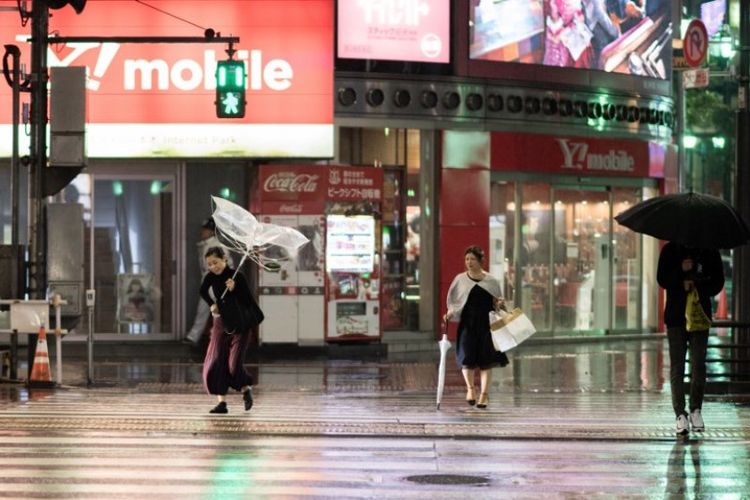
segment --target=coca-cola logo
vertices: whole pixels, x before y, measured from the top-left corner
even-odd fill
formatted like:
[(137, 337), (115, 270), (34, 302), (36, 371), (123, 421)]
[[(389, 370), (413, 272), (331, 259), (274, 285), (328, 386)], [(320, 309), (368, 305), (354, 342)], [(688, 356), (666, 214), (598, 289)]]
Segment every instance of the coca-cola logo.
[(264, 192), (297, 193), (311, 193), (317, 190), (319, 175), (309, 174), (298, 174), (291, 172), (274, 173), (267, 177), (264, 183)]
[(302, 213), (302, 205), (300, 204), (282, 204), (279, 208), (279, 213), (291, 213), (298, 214)]

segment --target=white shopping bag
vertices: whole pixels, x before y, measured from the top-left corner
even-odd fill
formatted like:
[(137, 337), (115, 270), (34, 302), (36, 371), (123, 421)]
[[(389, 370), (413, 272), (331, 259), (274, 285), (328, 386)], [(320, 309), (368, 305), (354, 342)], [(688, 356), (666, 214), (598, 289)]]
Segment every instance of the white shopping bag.
[(506, 352), (520, 344), (531, 336), (537, 331), (529, 319), (520, 308), (515, 308), (510, 313), (502, 311), (498, 312), (490, 311), (490, 326), (493, 345), (497, 351)]

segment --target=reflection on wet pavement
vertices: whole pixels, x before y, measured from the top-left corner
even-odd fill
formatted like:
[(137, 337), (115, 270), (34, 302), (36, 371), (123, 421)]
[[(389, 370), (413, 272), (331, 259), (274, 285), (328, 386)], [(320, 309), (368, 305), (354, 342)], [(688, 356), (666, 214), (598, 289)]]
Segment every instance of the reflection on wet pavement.
[(704, 408), (707, 432), (677, 439), (665, 375), (668, 363), (663, 341), (545, 346), (521, 349), (512, 356), (510, 366), (495, 370), (488, 410), (466, 406), (461, 376), (451, 358), (442, 408), (436, 410), (437, 351), (405, 360), (266, 360), (248, 365), (258, 382), (253, 410), (244, 413), (240, 395), (228, 394), (229, 415), (208, 415), (214, 400), (202, 390), (200, 360), (187, 357), (125, 359), (105, 355), (95, 363), (94, 386), (85, 386), (85, 360), (65, 360), (63, 386), (53, 390), (29, 390), (19, 385), (0, 385), (0, 496), (63, 498), (251, 498), (262, 497), (367, 498), (463, 498), (472, 493), (483, 498), (700, 498), (746, 498), (750, 487), (750, 409), (747, 397), (709, 397)]
[[(508, 367), (493, 370), (493, 383), (496, 387), (511, 388), (518, 391), (589, 392), (662, 391), (668, 384), (668, 359), (663, 342), (658, 341), (591, 344), (556, 346), (536, 346), (519, 350), (510, 357), (511, 363)], [(261, 386), (288, 387), (336, 392), (342, 390), (422, 390), (435, 387), (438, 360), (437, 347), (435, 352), (420, 353), (410, 361), (370, 360), (333, 360), (324, 362), (297, 360), (267, 360), (247, 365)], [(95, 358), (94, 383), (101, 385), (130, 386), (146, 382), (170, 384), (201, 384), (201, 357), (174, 357), (169, 361), (145, 358), (125, 360), (111, 357), (103, 360)], [(84, 359), (65, 359), (62, 379), (65, 385), (85, 385), (87, 369)], [(449, 354), (446, 382), (446, 387), (464, 387), (451, 350)]]

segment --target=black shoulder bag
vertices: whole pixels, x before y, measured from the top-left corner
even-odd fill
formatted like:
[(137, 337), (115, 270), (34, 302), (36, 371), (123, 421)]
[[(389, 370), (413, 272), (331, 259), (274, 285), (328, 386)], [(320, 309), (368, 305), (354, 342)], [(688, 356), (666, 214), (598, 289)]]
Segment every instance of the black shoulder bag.
[(227, 293), (217, 302), (224, 326), (225, 333), (232, 334), (245, 332), (261, 323), (264, 319), (264, 314), (253, 298), (250, 296), (250, 304), (243, 304), (234, 293)]

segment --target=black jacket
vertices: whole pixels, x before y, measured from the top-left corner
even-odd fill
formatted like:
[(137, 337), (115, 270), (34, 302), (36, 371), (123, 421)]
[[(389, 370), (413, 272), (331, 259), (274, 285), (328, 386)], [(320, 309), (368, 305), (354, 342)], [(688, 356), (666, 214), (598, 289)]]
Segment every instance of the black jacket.
[[(714, 249), (691, 249), (674, 242), (668, 242), (662, 249), (659, 259), (657, 273), (657, 283), (666, 290), (666, 301), (664, 315), (664, 321), (667, 327), (684, 327), (686, 323), (685, 313), (687, 294), (684, 288), (683, 280), (693, 280), (699, 295), (702, 307), (708, 316), (712, 318), (711, 298), (719, 293), (724, 285), (723, 265), (719, 251)], [(690, 256), (694, 262), (693, 270), (689, 272), (682, 272), (682, 261)]]
[[(200, 289), (200, 295), (209, 305), (213, 305), (214, 301), (209, 294), (209, 288), (212, 289), (213, 293), (218, 301), (226, 288), (226, 281), (232, 277), (235, 271), (228, 266), (226, 266), (222, 273), (217, 275), (211, 272), (206, 273)], [(247, 282), (242, 273), (237, 273), (235, 279), (235, 287), (233, 292), (226, 292), (236, 294), (239, 301), (246, 304), (253, 300)]]

